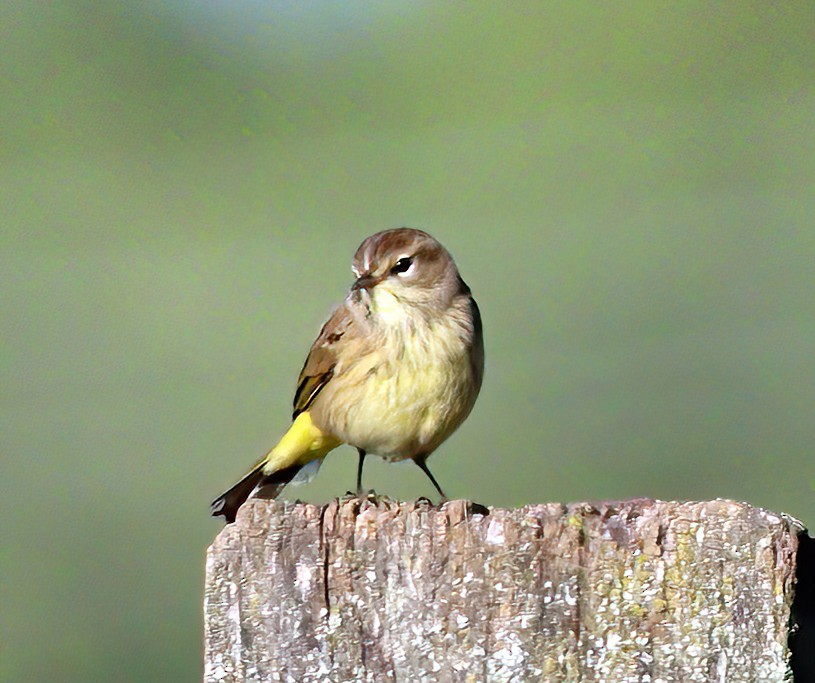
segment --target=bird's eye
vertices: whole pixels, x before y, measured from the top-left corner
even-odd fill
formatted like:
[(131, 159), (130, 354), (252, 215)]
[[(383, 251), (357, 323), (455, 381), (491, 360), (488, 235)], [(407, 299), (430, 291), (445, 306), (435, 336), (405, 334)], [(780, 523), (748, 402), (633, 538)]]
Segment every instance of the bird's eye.
[(393, 274), (399, 274), (404, 273), (408, 271), (412, 265), (413, 259), (409, 257), (403, 257), (396, 261), (395, 265), (392, 267), (390, 272)]

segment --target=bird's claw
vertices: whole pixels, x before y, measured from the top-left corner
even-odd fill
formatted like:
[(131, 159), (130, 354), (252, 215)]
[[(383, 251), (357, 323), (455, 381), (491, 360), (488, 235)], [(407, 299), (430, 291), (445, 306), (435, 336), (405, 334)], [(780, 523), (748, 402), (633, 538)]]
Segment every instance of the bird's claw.
[(469, 514), (473, 515), (476, 514), (484, 516), (488, 516), (490, 514), (490, 510), (485, 506), (479, 503), (473, 501), (469, 501), (467, 510)]

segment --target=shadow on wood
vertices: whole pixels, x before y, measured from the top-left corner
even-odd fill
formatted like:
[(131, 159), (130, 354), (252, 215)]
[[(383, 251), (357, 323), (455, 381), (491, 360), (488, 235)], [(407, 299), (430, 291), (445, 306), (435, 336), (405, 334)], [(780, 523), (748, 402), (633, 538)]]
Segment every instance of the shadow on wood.
[[(565, 505), (545, 504), (479, 514), (465, 501), (452, 501), (439, 508), (424, 503), (350, 498), (324, 506), (255, 500), (241, 508), (237, 522), (224, 528), (208, 552), (205, 594), (205, 681), (562, 681), (610, 683), (636, 681), (785, 681), (790, 669), (790, 630), (796, 558), (802, 527), (792, 518), (731, 501), (683, 503), (640, 500)], [(806, 626), (791, 642), (796, 646), (810, 641)], [(793, 665), (802, 672), (806, 662), (798, 656)]]
[(791, 666), (795, 683), (805, 683), (815, 681), (815, 540), (802, 533), (799, 538), (799, 547), (797, 555), (796, 583), (792, 611), (795, 629), (790, 638), (790, 647), (792, 651)]

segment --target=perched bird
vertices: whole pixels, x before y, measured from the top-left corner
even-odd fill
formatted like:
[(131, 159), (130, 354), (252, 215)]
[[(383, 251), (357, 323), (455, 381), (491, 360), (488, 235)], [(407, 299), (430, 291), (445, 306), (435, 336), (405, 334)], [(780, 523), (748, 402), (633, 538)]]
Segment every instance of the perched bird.
[(358, 450), (357, 492), (362, 491), (362, 467), (368, 452), (392, 461), (411, 459), (425, 472), (443, 499), (447, 497), (426, 465), (427, 457), (461, 425), (472, 409), (481, 386), (484, 363), (483, 339), (479, 309), (448, 251), (433, 236), (416, 229), (401, 228), (379, 232), (365, 239), (355, 253), (352, 266), (356, 279), (343, 303), (331, 314), (311, 348), (301, 372), (293, 403), (293, 423), (277, 445), (241, 480), (212, 503), (212, 514), (233, 522), (239, 507), (251, 496), (274, 498), (305, 468), (314, 471), (329, 452), (345, 442)]

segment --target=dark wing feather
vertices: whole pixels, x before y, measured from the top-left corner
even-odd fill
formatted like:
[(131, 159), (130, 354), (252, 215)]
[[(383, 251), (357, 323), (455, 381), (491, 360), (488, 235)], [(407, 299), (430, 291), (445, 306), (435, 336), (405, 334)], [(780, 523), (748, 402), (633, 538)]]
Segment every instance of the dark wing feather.
[(308, 409), (326, 384), (330, 381), (333, 376), (337, 360), (337, 350), (344, 341), (353, 321), (345, 305), (339, 306), (323, 326), (317, 338), (311, 348), (300, 374), (293, 402), (293, 419), (302, 412)]

